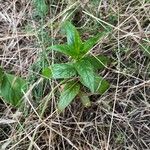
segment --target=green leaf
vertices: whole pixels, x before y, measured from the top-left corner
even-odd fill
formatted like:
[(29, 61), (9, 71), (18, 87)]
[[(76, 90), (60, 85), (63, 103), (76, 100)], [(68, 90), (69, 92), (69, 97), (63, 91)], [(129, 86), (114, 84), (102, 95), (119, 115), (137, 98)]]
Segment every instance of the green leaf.
[(63, 111), (72, 101), (77, 95), (78, 94), (80, 89), (80, 85), (78, 83), (71, 81), (72, 82), (68, 82), (65, 86), (63, 91), (60, 96), (60, 99), (58, 103), (58, 110)]
[(72, 45), (74, 49), (75, 49), (77, 53), (79, 53), (80, 47), (82, 44), (82, 42), (78, 32), (76, 29), (76, 27), (70, 22), (68, 21), (64, 23), (62, 29), (63, 27), (63, 29), (65, 32), (67, 36), (67, 41), (68, 45)]
[(36, 12), (42, 19), (45, 15), (46, 17), (46, 15), (48, 11), (48, 6), (46, 4), (45, 0), (34, 0), (34, 4), (36, 9)]
[(66, 55), (73, 57), (73, 58), (77, 56), (76, 55), (75, 51), (72, 46), (63, 44), (59, 44), (61, 45), (54, 45), (48, 48), (48, 49), (52, 49), (56, 51), (60, 52)]
[(100, 32), (102, 33), (98, 34), (95, 36), (89, 39), (83, 43), (83, 49), (81, 49), (81, 55), (85, 55), (88, 51), (92, 49), (95, 44), (97, 44), (97, 42), (105, 36), (106, 36), (106, 33), (108, 32)]
[(25, 80), (22, 79), (22, 78), (9, 74), (4, 73), (6, 74), (3, 77), (0, 88), (1, 92), (1, 96), (3, 97), (3, 101), (4, 100), (10, 104), (17, 107), (18, 106), (20, 105), (22, 100), (21, 100), (23, 96), (22, 90), (24, 89), (25, 91), (27, 88)]
[(94, 92), (94, 71), (93, 67), (89, 61), (84, 59), (80, 60), (80, 61), (75, 63), (75, 67), (77, 71), (80, 76), (80, 80), (83, 85), (87, 87), (92, 91), (90, 92)]
[(150, 44), (148, 43), (143, 43), (145, 44), (141, 44), (141, 48), (144, 52), (145, 55), (149, 57), (150, 57)]
[(2, 68), (0, 66), (0, 84), (1, 84), (4, 74), (4, 72)]
[(89, 98), (86, 93), (81, 92), (80, 91), (79, 96), (84, 107), (90, 107), (91, 106), (91, 102)]
[(51, 78), (52, 76), (52, 72), (50, 68), (48, 66), (46, 69), (45, 67), (42, 71), (42, 75), (47, 78)]
[(95, 84), (95, 92), (97, 92), (101, 94), (103, 94), (110, 86), (110, 84), (104, 79), (100, 76), (96, 75), (95, 74), (95, 78), (93, 79), (95, 79), (94, 84), (95, 82), (94, 86)]
[(88, 56), (84, 58), (87, 59), (94, 67), (94, 69), (104, 69), (105, 67), (105, 65), (106, 67), (109, 62), (110, 64), (110, 59), (108, 57), (101, 55), (97, 56), (93, 57), (95, 56)]
[(51, 67), (52, 77), (52, 78), (57, 79), (65, 78), (69, 78), (75, 76), (77, 73), (75, 69), (71, 63), (66, 63), (62, 64), (55, 64), (51, 65), (50, 69)]

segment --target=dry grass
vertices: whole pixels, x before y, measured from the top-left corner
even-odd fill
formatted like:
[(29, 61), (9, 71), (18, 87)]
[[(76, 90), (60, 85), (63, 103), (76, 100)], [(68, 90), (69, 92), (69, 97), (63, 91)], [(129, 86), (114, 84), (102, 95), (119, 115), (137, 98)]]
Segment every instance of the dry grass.
[[(23, 109), (17, 110), (5, 103), (0, 102), (0, 142), (1, 150), (50, 150), (54, 149), (59, 150), (114, 150), (150, 150), (150, 65), (149, 67), (150, 55), (147, 46), (150, 45), (150, 0), (120, 0), (116, 1), (96, 0), (69, 1), (61, 0), (47, 0), (48, 10), (47, 14), (42, 18), (39, 17), (31, 0), (0, 0), (0, 63), (6, 70), (22, 76), (32, 83), (29, 91), (25, 95), (26, 105)], [(42, 67), (55, 61), (66, 61), (65, 58), (53, 52), (47, 52), (45, 49), (50, 45), (57, 42), (61, 43), (64, 39), (59, 32), (61, 22), (69, 18), (73, 19), (74, 24), (79, 27), (79, 29), (85, 39), (91, 35), (95, 34), (103, 28), (111, 29), (111, 33), (96, 47), (91, 52), (91, 54), (105, 54), (113, 58), (114, 62), (100, 74), (105, 76), (111, 83), (111, 87), (108, 92), (100, 96), (91, 96), (92, 104), (91, 108), (84, 108), (77, 99), (66, 109), (64, 113), (59, 114), (55, 111), (57, 100), (57, 94), (53, 91), (60, 85), (55, 81), (50, 81), (46, 83), (43, 80), (38, 74)], [(35, 90), (39, 91), (33, 96), (31, 96), (31, 91)]]

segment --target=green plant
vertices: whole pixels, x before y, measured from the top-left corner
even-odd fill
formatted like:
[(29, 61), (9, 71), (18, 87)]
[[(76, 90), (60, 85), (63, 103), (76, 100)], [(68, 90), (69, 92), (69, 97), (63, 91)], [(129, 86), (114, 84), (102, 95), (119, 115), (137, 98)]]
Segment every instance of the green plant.
[[(144, 43), (140, 44), (141, 50), (144, 52), (145, 56), (149, 57), (150, 59), (150, 44), (147, 42), (142, 42)], [(147, 40), (150, 41), (150, 39)]]
[(4, 71), (1, 67), (0, 69), (0, 96), (3, 100), (12, 105), (16, 107), (20, 106), (20, 105), (22, 101), (23, 94), (22, 90), (26, 91), (27, 88), (26, 81), (20, 77), (14, 76), (16, 75), (9, 74), (5, 72)]
[(90, 102), (89, 98), (85, 92), (87, 87), (91, 92), (92, 93), (96, 93), (103, 94), (109, 87), (109, 83), (105, 80), (99, 75), (97, 73), (99, 69), (103, 69), (108, 62), (109, 64), (109, 60), (106, 56), (100, 55), (96, 57), (92, 56), (88, 53), (91, 48), (102, 38), (108, 33), (106, 32), (102, 32), (99, 34), (91, 38), (84, 42), (83, 43), (76, 28), (68, 21), (63, 24), (63, 29), (67, 36), (67, 44), (54, 45), (48, 48), (62, 53), (68, 56), (69, 56), (70, 60), (68, 63), (54, 64), (53, 63), (50, 67), (44, 68), (42, 73), (44, 77), (55, 79), (63, 79), (64, 81), (64, 87), (59, 100), (58, 105), (58, 109), (61, 111), (65, 109), (72, 101), (77, 95), (80, 97), (81, 101), (84, 105), (85, 106), (90, 106)]
[(39, 17), (43, 18), (45, 15), (46, 17), (46, 15), (48, 11), (48, 7), (45, 0), (33, 0), (34, 5), (36, 9), (36, 13)]

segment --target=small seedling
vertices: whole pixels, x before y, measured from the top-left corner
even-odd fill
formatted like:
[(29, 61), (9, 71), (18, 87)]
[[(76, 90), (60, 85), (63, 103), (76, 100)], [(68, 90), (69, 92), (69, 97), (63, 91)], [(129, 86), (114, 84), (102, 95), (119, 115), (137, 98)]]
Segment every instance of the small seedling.
[(18, 77), (14, 75), (6, 73), (1, 67), (0, 69), (0, 96), (3, 100), (12, 105), (16, 107), (19, 107), (21, 105), (23, 94), (22, 90), (24, 90), (24, 92), (27, 88), (26, 81), (20, 77)]
[(90, 55), (89, 52), (98, 41), (105, 36), (106, 36), (107, 32), (102, 32), (99, 34), (91, 38), (84, 42), (83, 43), (76, 28), (69, 22), (65, 22), (62, 27), (62, 28), (65, 32), (67, 37), (67, 44), (54, 45), (50, 47), (49, 48), (49, 49), (53, 49), (55, 51), (60, 52), (68, 56), (70, 61), (67, 63), (56, 64), (52, 64), (50, 67), (44, 68), (42, 74), (47, 78), (57, 79), (61, 79), (65, 82), (63, 90), (60, 95), (60, 98), (58, 104), (58, 109), (61, 111), (65, 109), (72, 101), (76, 96), (79, 96), (84, 106), (90, 106), (90, 100), (86, 93), (85, 92), (88, 88), (93, 94), (96, 93), (103, 94), (109, 87), (109, 83), (105, 80), (99, 75), (97, 73), (99, 69), (104, 69), (107, 64), (108, 64), (109, 60), (106, 56), (100, 55), (96, 57)]

